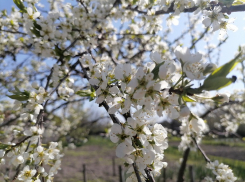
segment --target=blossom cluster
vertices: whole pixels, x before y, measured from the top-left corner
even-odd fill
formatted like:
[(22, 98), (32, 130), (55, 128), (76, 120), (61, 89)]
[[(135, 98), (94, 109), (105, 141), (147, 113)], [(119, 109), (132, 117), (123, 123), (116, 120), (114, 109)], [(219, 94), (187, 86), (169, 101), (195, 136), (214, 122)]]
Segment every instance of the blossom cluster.
[[(157, 176), (161, 174), (161, 170), (163, 167), (167, 167), (167, 163), (162, 161), (164, 157), (164, 151), (168, 146), (167, 139), (167, 132), (165, 128), (160, 124), (156, 124), (152, 125), (143, 120), (137, 119), (139, 118), (134, 119), (130, 117), (124, 124), (114, 124), (111, 129), (110, 138), (113, 143), (118, 143), (116, 150), (116, 154), (118, 158), (123, 158), (126, 166), (128, 166), (135, 163), (141, 175), (141, 178), (144, 178), (145, 174), (145, 168), (148, 167), (152, 169), (153, 174)], [(127, 178), (127, 182), (131, 182), (136, 181), (136, 177), (132, 165), (126, 172), (131, 175)]]
[(229, 166), (222, 163), (220, 163), (216, 160), (213, 162), (211, 162), (207, 163), (207, 168), (212, 170), (213, 174), (217, 175), (216, 176), (216, 180), (211, 179), (213, 178), (207, 177), (206, 176), (205, 181), (210, 182), (216, 181), (221, 182), (233, 182), (237, 180), (237, 179), (234, 175), (232, 171), (229, 167)]
[[(149, 54), (152, 62), (148, 62), (145, 67), (141, 67), (136, 70), (129, 64), (119, 64), (114, 68), (106, 62), (93, 63), (93, 59), (90, 55), (86, 55), (81, 59), (81, 63), (84, 69), (89, 69), (88, 76), (90, 84), (95, 88), (96, 98), (96, 103), (101, 104), (105, 101), (111, 106), (108, 110), (108, 114), (114, 114), (118, 111), (125, 116), (132, 115), (131, 117), (126, 117), (126, 123), (115, 123), (112, 127), (110, 135), (111, 142), (118, 143), (116, 151), (117, 156), (125, 159), (127, 165), (136, 163), (142, 176), (146, 176), (144, 170), (147, 167), (151, 168), (154, 174), (158, 174), (157, 171), (162, 168), (164, 163), (160, 162), (163, 158), (163, 152), (166, 148), (167, 144), (165, 139), (167, 135), (165, 130), (161, 125), (157, 124), (152, 126), (148, 126), (147, 118), (156, 114), (161, 117), (164, 113), (170, 118), (175, 119), (177, 118), (182, 120), (181, 132), (183, 133), (182, 141), (179, 148), (185, 149), (193, 146), (193, 138), (199, 142), (202, 137), (202, 134), (208, 130), (204, 121), (200, 118), (192, 113), (188, 107), (186, 102), (194, 100), (195, 94), (192, 98), (185, 94), (184, 90), (191, 87), (192, 80), (201, 80), (205, 78), (205, 72), (208, 73), (207, 70), (212, 72), (214, 65), (206, 64), (200, 60), (203, 58), (201, 53), (192, 54), (188, 48), (176, 47), (175, 53), (180, 65), (178, 70), (178, 63), (170, 60), (162, 60), (161, 55), (156, 52)], [(128, 181), (134, 181), (136, 177), (134, 173), (128, 178)], [(160, 135), (156, 138), (153, 137), (160, 131)], [(133, 166), (128, 171), (133, 172)], [(153, 166), (158, 164), (161, 166)]]
[(41, 104), (48, 98), (48, 94), (43, 87), (39, 87), (37, 83), (35, 81), (32, 85), (33, 89), (34, 87), (33, 91), (30, 92), (26, 91), (23, 92), (24, 96), (17, 94), (20, 94), (20, 92), (16, 86), (16, 88), (18, 92), (16, 93), (14, 92), (15, 95), (8, 96), (11, 98), (16, 100), (14, 103), (14, 107), (13, 109), (17, 111), (20, 110), (19, 112), (21, 113), (20, 118), (25, 121), (29, 119), (30, 120), (34, 123), (38, 122), (37, 121), (38, 116), (43, 108), (43, 107)]
[(54, 64), (53, 69), (53, 73), (51, 79), (51, 85), (53, 88), (58, 87), (58, 93), (61, 98), (67, 98), (71, 95), (74, 94), (74, 90), (70, 87), (72, 87), (74, 83), (74, 79), (68, 77), (65, 81), (60, 84), (60, 80), (65, 78), (68, 74), (69, 76), (69, 69), (64, 66), (60, 66), (56, 64)]
[[(24, 142), (18, 143), (13, 143), (6, 145), (5, 149), (1, 149), (0, 152), (1, 164), (3, 164), (7, 161), (14, 166), (20, 168), (21, 164), (23, 167), (23, 169), (17, 170), (14, 179), (18, 179), (19, 181), (32, 182), (40, 182), (42, 178), (50, 182), (52, 181), (54, 176), (60, 168), (62, 154), (61, 156), (60, 151), (58, 148), (58, 142), (52, 142), (47, 146), (44, 147), (40, 145), (41, 139), (40, 137), (44, 131), (36, 126), (34, 126), (24, 132), (25, 137)], [(5, 180), (9, 180), (9, 176), (5, 176)], [(5, 160), (5, 158), (9, 158), (11, 160)]]
[[(118, 64), (113, 70), (108, 62), (104, 62), (93, 64), (92, 56), (85, 56), (81, 59), (81, 63), (90, 69), (89, 76), (89, 83), (96, 87), (96, 97), (97, 95), (96, 103), (101, 104), (104, 100), (108, 103), (111, 103), (112, 107), (107, 111), (112, 114), (121, 109), (122, 114), (128, 113), (132, 105), (137, 111), (133, 113), (135, 117), (137, 117), (144, 112), (151, 116), (155, 113), (160, 116), (162, 116), (164, 111), (170, 119), (174, 119), (187, 116), (191, 113), (186, 106), (186, 100), (182, 96), (182, 91), (178, 92), (178, 88), (184, 89), (184, 87), (188, 86), (192, 80), (200, 80), (204, 78), (204, 72), (207, 65), (201, 61), (202, 57), (201, 53), (191, 54), (188, 48), (177, 47), (175, 51), (176, 56), (181, 64), (181, 68), (177, 69), (178, 65), (172, 60), (162, 60), (161, 55), (156, 52), (151, 53), (152, 62), (147, 63), (146, 67), (141, 67), (136, 70), (129, 64)], [(182, 69), (182, 74), (179, 73)]]
[(221, 105), (221, 107), (209, 115), (209, 117), (213, 118), (217, 117), (217, 113), (223, 113), (219, 115), (219, 119), (214, 123), (214, 127), (220, 131), (225, 131), (226, 135), (233, 134), (231, 133), (236, 133), (238, 129), (241, 124), (244, 124), (245, 112), (243, 105), (244, 90), (242, 89), (240, 90), (234, 90), (234, 93), (232, 94), (230, 98), (232, 101), (232, 107), (231, 107), (228, 105)]
[[(15, 112), (19, 114), (19, 120), (23, 123), (27, 121), (32, 121), (32, 123), (36, 125), (34, 126), (28, 124), (26, 127), (21, 127), (22, 125), (18, 127), (13, 125), (15, 133), (15, 137), (5, 145), (4, 143), (0, 152), (1, 164), (5, 164), (7, 160), (12, 165), (18, 168), (16, 174), (13, 178), (22, 181), (33, 182), (31, 181), (40, 182), (42, 178), (46, 181), (53, 181), (54, 176), (60, 168), (62, 155), (60, 153), (59, 147), (57, 142), (52, 142), (48, 145), (42, 144), (42, 136), (44, 131), (43, 122), (43, 112), (44, 108), (43, 105), (49, 97), (48, 93), (46, 92), (44, 88), (39, 86), (37, 82), (33, 82), (31, 91), (20, 91), (16, 86), (14, 91), (12, 91), (12, 95), (9, 95), (10, 98), (15, 99), (14, 106)], [(12, 141), (19, 140), (20, 137), (25, 138), (15, 143)], [(5, 175), (5, 180), (9, 180), (10, 176)], [(5, 158), (9, 158), (8, 160)]]
[[(172, 24), (177, 25), (181, 13), (188, 9), (196, 7), (195, 14), (197, 20), (199, 15), (203, 15), (202, 24), (208, 29), (212, 26), (214, 31), (220, 30), (220, 37), (225, 38), (227, 28), (236, 31), (233, 21), (224, 11), (231, 4), (225, 4), (221, 1), (197, 0), (165, 0), (147, 1), (124, 0), (120, 1), (110, 0), (88, 0), (82, 1), (76, 5), (63, 4), (61, 0), (51, 1), (51, 10), (45, 15), (34, 6), (42, 7), (38, 0), (21, 0), (16, 0), (16, 4), (20, 11), (14, 7), (9, 15), (4, 11), (0, 12), (0, 50), (1, 64), (7, 64), (3, 59), (11, 56), (15, 60), (18, 53), (29, 54), (38, 59), (31, 62), (32, 67), (24, 67), (19, 75), (19, 65), (15, 71), (1, 71), (0, 79), (6, 80), (4, 84), (13, 94), (8, 96), (15, 100), (13, 109), (19, 117), (19, 124), (4, 128), (6, 136), (13, 136), (13, 142), (20, 136), (26, 136), (25, 140), (19, 143), (7, 142), (5, 150), (0, 150), (1, 163), (5, 162), (4, 157), (11, 157), (11, 164), (17, 167), (22, 165), (23, 169), (21, 169), (16, 177), (21, 181), (32, 181), (39, 182), (41, 177), (50, 182), (59, 168), (61, 155), (57, 143), (50, 143), (49, 147), (42, 144), (42, 137), (46, 134), (50, 136), (53, 128), (55, 135), (66, 135), (73, 126), (69, 120), (61, 119), (62, 127), (56, 127), (54, 122), (49, 123), (49, 130), (44, 131), (43, 120), (43, 113), (48, 101), (57, 92), (57, 100), (52, 101), (53, 106), (62, 99), (69, 103), (77, 88), (74, 79), (69, 76), (72, 71), (77, 75), (87, 76), (93, 89), (85, 96), (91, 96), (91, 101), (96, 95), (96, 103), (100, 104), (109, 103), (108, 114), (113, 115), (118, 112), (125, 116), (126, 121), (114, 124), (111, 130), (110, 137), (113, 142), (118, 144), (116, 151), (117, 156), (124, 159), (126, 165), (136, 164), (143, 180), (146, 175), (144, 169), (150, 168), (155, 175), (159, 175), (161, 168), (166, 167), (166, 163), (162, 161), (164, 157), (164, 151), (167, 147), (167, 131), (160, 125), (149, 122), (149, 118), (156, 115), (181, 120), (182, 141), (180, 145), (181, 150), (192, 147), (194, 137), (198, 143), (207, 129), (205, 122), (189, 110), (188, 102), (196, 102), (198, 94), (205, 90), (212, 90), (213, 86), (204, 85), (198, 89), (193, 88), (192, 81), (205, 79), (217, 66), (213, 64), (206, 64), (201, 53), (197, 52), (193, 54), (189, 48), (179, 46), (172, 51), (173, 44), (181, 45), (181, 38), (172, 43), (167, 40)], [(49, 63), (50, 58), (58, 60), (52, 65), (49, 76), (40, 68), (45, 59)], [(166, 18), (168, 27), (165, 34), (158, 33), (162, 30), (163, 16), (168, 10), (174, 12)], [(131, 174), (127, 181), (137, 181), (132, 166), (127, 172)], [(76, 66), (80, 64), (72, 64), (74, 59), (81, 57), (82, 72)], [(143, 61), (146, 52), (150, 52), (150, 61)], [(1, 114), (0, 121), (5, 125), (5, 115)], [(41, 88), (37, 82), (33, 82), (35, 78), (40, 78)], [(51, 165), (49, 172), (45, 171), (45, 165)], [(11, 75), (16, 75), (15, 78), (7, 80)], [(121, 29), (115, 24), (119, 21), (121, 25)], [(43, 80), (47, 78), (47, 83), (44, 87)], [(32, 89), (27, 86), (32, 82)], [(19, 88), (27, 88), (23, 92)], [(32, 121), (33, 126), (26, 121)], [(33, 73), (28, 76), (27, 71)], [(195, 36), (194, 40), (199, 40)]]

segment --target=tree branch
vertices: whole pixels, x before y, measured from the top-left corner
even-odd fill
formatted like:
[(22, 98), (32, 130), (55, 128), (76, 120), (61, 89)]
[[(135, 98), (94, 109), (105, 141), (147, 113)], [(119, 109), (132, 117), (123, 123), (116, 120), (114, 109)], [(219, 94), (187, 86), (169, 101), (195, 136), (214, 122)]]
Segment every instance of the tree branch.
[(147, 178), (147, 182), (155, 182), (155, 180), (153, 176), (150, 171), (151, 171), (151, 169), (147, 167), (144, 169), (148, 179)]
[(203, 114), (199, 117), (201, 118), (204, 118), (208, 116), (208, 114), (209, 114), (214, 111), (228, 105), (238, 104), (242, 104), (245, 103), (245, 101), (230, 101), (226, 103), (221, 104), (223, 105), (217, 106), (208, 110)]
[[(239, 5), (239, 6), (224, 7), (223, 6), (221, 11), (222, 13), (226, 13), (230, 14), (232, 12), (241, 12), (245, 11), (245, 5)], [(155, 14), (155, 15), (159, 15), (173, 13), (175, 12), (174, 8), (174, 4), (172, 4), (168, 9), (167, 11), (161, 10), (156, 11)], [(136, 11), (141, 14), (147, 14), (147, 12), (145, 11), (140, 10), (136, 8), (132, 8), (131, 6), (127, 7), (126, 9), (134, 11)], [(197, 7), (193, 7), (191, 8), (185, 9), (181, 12), (185, 13), (189, 13), (193, 12), (199, 8)], [(219, 5), (214, 5), (217, 6)], [(211, 9), (206, 9), (209, 10)]]
[(188, 157), (190, 152), (190, 148), (187, 148), (184, 153), (183, 159), (178, 173), (178, 177), (177, 182), (184, 182), (184, 177), (183, 179), (185, 170)]
[(137, 165), (134, 163), (132, 164), (135, 172), (135, 174), (137, 178), (138, 182), (142, 182), (140, 177)]

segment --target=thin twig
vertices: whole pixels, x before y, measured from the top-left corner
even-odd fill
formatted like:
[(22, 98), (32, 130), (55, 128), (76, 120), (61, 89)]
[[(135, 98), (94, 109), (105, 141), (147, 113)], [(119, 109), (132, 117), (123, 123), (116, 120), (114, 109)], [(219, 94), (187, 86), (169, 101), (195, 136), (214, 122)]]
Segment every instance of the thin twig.
[[(51, 96), (56, 92), (59, 87), (70, 75), (70, 74), (76, 67), (80, 62), (81, 61), (77, 60), (76, 63), (73, 64), (70, 68), (68, 73), (63, 77), (55, 88), (56, 89), (52, 89), (54, 90), (48, 95)], [(47, 100), (44, 105), (43, 108), (44, 106), (44, 110), (45, 109), (49, 100)]]
[(82, 0), (79, 1), (84, 8), (87, 14), (89, 13), (88, 9), (87, 8), (83, 2)]
[(136, 177), (138, 181), (138, 182), (142, 182), (140, 177), (137, 165), (134, 163), (132, 164), (133, 166)]
[(202, 154), (206, 162), (211, 162), (211, 161), (203, 150), (199, 145), (194, 137), (192, 137), (192, 139), (199, 150)]
[(151, 169), (147, 167), (147, 168), (144, 169), (147, 176), (147, 182), (155, 182), (155, 180), (151, 172)]
[(209, 28), (208, 26), (203, 33), (202, 33), (198, 39), (194, 41), (190, 47), (190, 49), (196, 48), (195, 47), (196, 43), (198, 43), (204, 36), (207, 32), (208, 32)]
[(6, 30), (1, 30), (0, 28), (0, 33), (1, 31), (4, 32), (16, 34), (29, 35), (23, 32), (16, 31)]
[(15, 121), (20, 118), (20, 115), (17, 115), (16, 117), (5, 122), (0, 125), (0, 127), (6, 126), (7, 125)]

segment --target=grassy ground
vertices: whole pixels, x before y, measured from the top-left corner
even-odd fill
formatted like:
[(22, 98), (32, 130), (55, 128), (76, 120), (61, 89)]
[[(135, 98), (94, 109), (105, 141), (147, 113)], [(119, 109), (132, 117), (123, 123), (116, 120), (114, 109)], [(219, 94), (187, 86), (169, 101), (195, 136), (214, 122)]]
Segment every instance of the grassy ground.
[[(202, 154), (199, 152), (195, 152), (191, 151), (189, 156), (187, 164), (193, 166), (193, 168), (196, 180), (198, 179), (199, 180), (203, 179), (205, 176), (210, 175), (210, 177), (212, 173), (208, 170), (205, 167), (206, 163), (203, 158)], [(214, 156), (209, 156), (209, 157), (212, 161), (217, 160), (230, 166), (237, 177), (239, 177), (240, 180), (238, 181), (244, 181), (245, 179), (245, 172), (244, 174), (245, 168), (245, 162), (237, 160), (222, 157)], [(175, 161), (181, 158), (182, 156), (182, 152), (179, 152), (177, 148), (178, 147), (169, 147), (165, 152), (165, 158), (170, 161)], [(186, 178), (189, 179), (188, 171), (186, 171)], [(168, 169), (171, 170), (172, 170), (172, 168)], [(175, 166), (178, 167), (178, 166), (179, 165)]]
[[(87, 182), (115, 182), (119, 181), (119, 177), (118, 166), (121, 165), (123, 166), (123, 161), (115, 157), (115, 151), (116, 145), (111, 142), (107, 139), (98, 137), (91, 137), (85, 145), (78, 148), (74, 150), (69, 150), (65, 152), (65, 156), (62, 162), (62, 169), (55, 179), (55, 182), (83, 182), (83, 164), (86, 164), (86, 170)], [(235, 149), (229, 143), (225, 141), (217, 142), (219, 141), (212, 142), (211, 140), (206, 142), (206, 144), (202, 147), (208, 147), (215, 148), (217, 156), (208, 155), (211, 160), (219, 160), (219, 161), (229, 165), (233, 170), (236, 176), (239, 177), (239, 181), (245, 181), (245, 162), (225, 157), (217, 157), (220, 156), (218, 152), (222, 153), (225, 149), (227, 151)], [(195, 181), (202, 181), (203, 178), (208, 175), (212, 176), (211, 171), (205, 168), (205, 162), (201, 154), (197, 152), (191, 152), (188, 159), (188, 164), (185, 176), (186, 182), (190, 181), (189, 176), (189, 166), (192, 166), (194, 175)], [(168, 166), (165, 170), (165, 176), (168, 182), (176, 181), (176, 177), (180, 163), (177, 161), (182, 157), (182, 153), (178, 151), (177, 146), (170, 146), (165, 152), (165, 156), (164, 160), (168, 162)], [(236, 143), (236, 147), (241, 150), (241, 155), (244, 155), (244, 146), (241, 144), (237, 145)], [(113, 173), (113, 157), (115, 160), (115, 167), (116, 173), (114, 177)], [(157, 178), (156, 177), (156, 182), (163, 182), (163, 175)], [(170, 137), (170, 144), (178, 141), (174, 137), (172, 140)], [(127, 171), (123, 167), (124, 172)]]
[[(207, 145), (223, 146), (236, 147), (240, 147), (245, 149), (245, 141), (241, 141), (240, 139), (236, 138), (229, 138), (217, 139), (209, 138), (205, 138), (202, 142), (202, 144)], [(177, 137), (173, 136), (168, 138), (170, 142), (180, 142), (180, 137)]]

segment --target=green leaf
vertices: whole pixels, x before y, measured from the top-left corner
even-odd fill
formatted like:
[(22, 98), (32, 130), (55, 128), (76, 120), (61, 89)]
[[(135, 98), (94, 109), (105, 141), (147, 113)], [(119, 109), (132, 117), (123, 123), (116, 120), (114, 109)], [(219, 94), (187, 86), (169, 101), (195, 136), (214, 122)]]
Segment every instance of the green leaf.
[(42, 28), (36, 21), (35, 19), (33, 22), (33, 24), (35, 28), (35, 29), (40, 30), (42, 30)]
[(222, 88), (227, 86), (236, 81), (236, 76), (234, 76), (231, 78), (226, 78), (226, 77), (234, 68), (238, 63), (242, 61), (240, 58), (241, 54), (240, 52), (236, 57), (229, 62), (220, 67), (216, 69), (205, 79), (203, 84), (201, 87), (197, 88), (185, 88), (185, 93), (192, 94), (200, 94), (204, 90), (210, 91), (211, 90), (218, 90)]
[(204, 82), (204, 83), (200, 88), (200, 89), (208, 91), (214, 90), (218, 90), (227, 86), (234, 82), (235, 82), (236, 78), (234, 75), (232, 78), (226, 78), (221, 76), (221, 77), (214, 78), (210, 80), (209, 78), (209, 80)]
[(25, 101), (29, 99), (28, 97), (21, 95), (7, 95), (9, 98), (20, 101)]
[(55, 45), (55, 53), (59, 56), (63, 56), (63, 51), (57, 46), (59, 45)]
[(40, 31), (34, 27), (32, 28), (34, 29), (30, 29), (33, 34), (37, 36), (35, 37), (41, 37)]
[(195, 102), (197, 101), (193, 98), (187, 95), (183, 95), (182, 98), (185, 102)]
[(234, 6), (241, 5), (245, 4), (245, 0), (237, 0), (231, 5)]
[(240, 58), (241, 54), (240, 52), (236, 57), (229, 62), (220, 67), (215, 70), (205, 79), (204, 83), (205, 85), (205, 82), (208, 82), (216, 78), (222, 77), (226, 77), (235, 67), (240, 61), (239, 56)]
[(27, 13), (26, 7), (24, 5), (22, 1), (23, 0), (13, 0), (13, 1), (17, 7), (21, 10), (21, 12)]
[(13, 91), (13, 95), (7, 95), (9, 98), (20, 101), (27, 101), (30, 97), (30, 92), (29, 92), (25, 90), (22, 92), (16, 87), (15, 86), (15, 91)]
[(152, 72), (154, 75), (154, 80), (158, 79), (159, 78), (158, 73), (159, 75), (159, 70), (160, 66), (164, 64), (164, 61), (163, 63), (157, 64), (156, 65), (154, 69), (153, 68)]
[(235, 0), (219, 0), (219, 2), (228, 7), (232, 5), (234, 1)]

